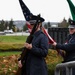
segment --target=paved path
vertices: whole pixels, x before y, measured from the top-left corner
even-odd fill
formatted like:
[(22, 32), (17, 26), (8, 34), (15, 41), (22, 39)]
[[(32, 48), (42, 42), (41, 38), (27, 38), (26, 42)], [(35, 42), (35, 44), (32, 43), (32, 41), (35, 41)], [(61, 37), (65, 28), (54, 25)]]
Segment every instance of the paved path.
[(27, 36), (31, 33), (20, 32), (17, 32), (13, 33), (12, 34), (10, 33), (4, 34), (8, 36), (10, 35), (12, 36), (16, 35), (16, 36), (20, 35), (23, 36), (21, 35)]

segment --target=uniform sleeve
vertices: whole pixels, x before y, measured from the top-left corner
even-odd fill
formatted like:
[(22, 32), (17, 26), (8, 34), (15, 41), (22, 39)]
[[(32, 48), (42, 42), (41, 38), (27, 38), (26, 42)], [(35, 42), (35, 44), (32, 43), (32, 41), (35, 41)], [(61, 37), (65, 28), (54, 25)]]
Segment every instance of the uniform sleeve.
[(62, 44), (64, 45), (58, 44), (56, 45), (56, 49), (61, 49), (62, 50), (68, 51), (72, 50), (70, 51), (75, 50), (75, 43), (71, 44), (72, 43), (68, 44)]
[(70, 51), (71, 49), (71, 51), (75, 50), (75, 37), (70, 43), (64, 44), (57, 44), (56, 47), (57, 49), (61, 49), (66, 51)]
[(44, 36), (43, 35), (40, 41), (40, 47), (36, 47), (35, 45), (31, 45), (33, 46), (31, 50), (31, 52), (37, 56), (46, 57), (48, 53), (48, 38)]

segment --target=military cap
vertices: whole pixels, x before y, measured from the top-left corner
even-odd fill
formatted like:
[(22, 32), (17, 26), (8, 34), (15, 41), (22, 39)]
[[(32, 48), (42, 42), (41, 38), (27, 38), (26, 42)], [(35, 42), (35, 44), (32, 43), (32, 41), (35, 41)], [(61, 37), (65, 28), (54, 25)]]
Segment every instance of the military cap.
[[(31, 24), (35, 24), (37, 20), (38, 16), (32, 15), (31, 17), (30, 15), (30, 20), (28, 22)], [(44, 21), (44, 18), (40, 17), (39, 17), (38, 21), (39, 23)]]
[(69, 24), (68, 28), (75, 28), (75, 21), (69, 18)]

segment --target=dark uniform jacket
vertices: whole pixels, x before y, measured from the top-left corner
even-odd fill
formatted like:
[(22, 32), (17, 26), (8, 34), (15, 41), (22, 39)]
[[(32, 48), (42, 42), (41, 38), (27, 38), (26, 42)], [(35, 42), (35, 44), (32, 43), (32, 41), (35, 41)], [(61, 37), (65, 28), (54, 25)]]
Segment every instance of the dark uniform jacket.
[[(47, 68), (46, 63), (44, 57), (46, 57), (48, 53), (48, 39), (44, 33), (40, 30), (41, 31), (36, 32), (33, 36), (32, 45), (32, 49), (28, 51), (28, 53), (25, 60), (25, 66), (24, 64), (25, 69), (22, 70), (24, 71), (22, 75), (48, 75), (47, 72)], [(25, 73), (24, 74), (24, 72), (25, 72)]]
[(57, 49), (61, 49), (65, 51), (66, 53), (64, 59), (63, 63), (64, 62), (66, 62), (75, 60), (75, 33), (73, 34), (68, 36), (68, 39), (67, 44), (62, 44), (64, 45), (58, 44), (56, 46)]

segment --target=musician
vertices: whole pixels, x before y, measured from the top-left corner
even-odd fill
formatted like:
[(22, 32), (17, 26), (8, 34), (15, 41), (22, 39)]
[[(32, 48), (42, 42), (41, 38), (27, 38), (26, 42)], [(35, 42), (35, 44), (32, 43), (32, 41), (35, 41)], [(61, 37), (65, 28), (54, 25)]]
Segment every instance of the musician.
[[(25, 60), (25, 65), (22, 65), (21, 61), (20, 59), (18, 64), (21, 69), (22, 67), (22, 75), (48, 75), (47, 70), (47, 66), (44, 58), (47, 56), (48, 52), (48, 39), (46, 35), (42, 32), (41, 27), (42, 23), (44, 20), (41, 16), (38, 21), (38, 23), (35, 33), (32, 35), (33, 37), (32, 43), (28, 44), (30, 43), (25, 43), (25, 45), (23, 45), (27, 48), (28, 52), (27, 50), (27, 55), (25, 57), (24, 62)], [(37, 18), (37, 16), (32, 16), (32, 18), (29, 22), (31, 25), (32, 30), (36, 22)]]
[[(65, 51), (66, 52), (63, 63), (65, 62), (74, 61), (75, 59), (75, 21), (74, 21), (70, 19), (69, 20), (69, 28), (68, 26), (69, 30), (69, 34), (67, 39), (67, 43), (63, 44), (59, 44), (55, 42), (54, 41), (53, 46), (57, 47), (56, 48), (56, 49), (60, 49)], [(73, 69), (73, 74), (71, 75), (75, 75), (75, 69)], [(64, 73), (64, 75), (65, 75), (65, 74)]]

